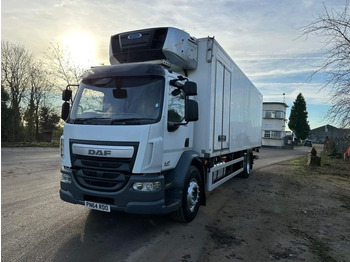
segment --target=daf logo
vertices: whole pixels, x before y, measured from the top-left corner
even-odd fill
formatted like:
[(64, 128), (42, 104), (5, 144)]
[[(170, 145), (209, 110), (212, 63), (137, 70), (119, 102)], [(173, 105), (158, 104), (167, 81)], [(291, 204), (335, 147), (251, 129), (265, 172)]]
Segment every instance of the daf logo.
[(142, 34), (140, 33), (134, 33), (127, 36), (129, 37), (126, 37), (130, 40), (132, 40), (137, 39), (142, 37)]
[(89, 155), (100, 156), (106, 156), (111, 155), (111, 151), (109, 150), (99, 150), (89, 149), (88, 152)]

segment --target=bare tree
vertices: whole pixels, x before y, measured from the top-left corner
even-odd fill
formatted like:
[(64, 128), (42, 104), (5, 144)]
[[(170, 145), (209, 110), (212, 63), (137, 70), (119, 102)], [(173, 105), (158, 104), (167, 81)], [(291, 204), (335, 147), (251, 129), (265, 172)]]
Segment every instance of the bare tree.
[(21, 102), (25, 95), (25, 91), (28, 89), (29, 69), (32, 62), (32, 56), (27, 49), (23, 46), (19, 44), (15, 44), (5, 41), (1, 41), (1, 84), (5, 89), (9, 91), (10, 99), (10, 107), (13, 113), (12, 130), (10, 140), (17, 141), (22, 139), (21, 134), (22, 129), (21, 126), (22, 121), (21, 106)]
[(29, 87), (30, 91), (28, 97), (28, 104), (27, 109), (25, 115), (25, 119), (27, 122), (27, 135), (30, 140), (34, 140), (34, 139), (38, 140), (39, 135), (40, 109), (45, 99), (47, 94), (52, 90), (52, 86), (49, 75), (47, 71), (44, 67), (42, 61), (37, 61), (32, 64), (30, 68), (30, 77), (29, 81), (30, 86)]
[(341, 11), (327, 8), (324, 4), (324, 13), (320, 15), (311, 23), (300, 29), (303, 36), (314, 35), (325, 38), (326, 58), (320, 67), (313, 75), (320, 72), (325, 72), (328, 77), (325, 84), (325, 87), (330, 87), (330, 91), (332, 106), (328, 113), (328, 119), (334, 122), (339, 122), (343, 127), (350, 126), (350, 17), (348, 11), (350, 1), (346, 0), (344, 9)]
[(56, 87), (61, 90), (65, 89), (65, 85), (78, 84), (84, 71), (84, 69), (80, 66), (72, 59), (70, 54), (64, 51), (61, 46), (57, 43), (51, 42), (48, 51), (45, 55), (48, 61), (51, 72), (52, 75), (59, 80), (62, 80), (56, 83)]

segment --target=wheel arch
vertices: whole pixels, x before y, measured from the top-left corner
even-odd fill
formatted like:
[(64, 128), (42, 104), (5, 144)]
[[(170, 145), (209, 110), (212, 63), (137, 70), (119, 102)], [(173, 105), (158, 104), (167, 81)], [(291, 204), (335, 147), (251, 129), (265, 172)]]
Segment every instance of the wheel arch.
[(205, 205), (206, 203), (205, 186), (205, 179), (206, 179), (204, 166), (200, 158), (198, 153), (194, 151), (185, 151), (181, 156), (178, 163), (175, 168), (170, 173), (171, 178), (172, 176), (172, 186), (177, 192), (178, 197), (182, 196), (182, 191), (187, 172), (187, 170), (191, 167), (189, 166), (194, 166), (199, 170), (201, 177), (201, 205)]

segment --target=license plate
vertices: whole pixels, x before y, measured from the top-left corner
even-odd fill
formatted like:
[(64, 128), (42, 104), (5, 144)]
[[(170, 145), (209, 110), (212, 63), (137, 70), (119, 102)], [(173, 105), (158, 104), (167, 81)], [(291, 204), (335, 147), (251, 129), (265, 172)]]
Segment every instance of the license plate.
[(85, 207), (87, 207), (87, 208), (101, 211), (106, 212), (110, 212), (110, 205), (99, 203), (92, 202), (88, 201), (85, 201)]

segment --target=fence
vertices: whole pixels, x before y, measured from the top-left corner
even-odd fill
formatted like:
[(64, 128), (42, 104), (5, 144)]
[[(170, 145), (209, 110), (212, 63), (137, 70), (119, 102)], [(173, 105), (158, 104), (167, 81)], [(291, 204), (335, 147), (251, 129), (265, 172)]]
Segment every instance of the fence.
[(343, 137), (339, 138), (332, 138), (325, 141), (324, 147), (324, 151), (326, 151), (329, 155), (333, 155), (336, 156), (343, 157), (344, 153), (348, 148), (350, 145), (350, 137)]

